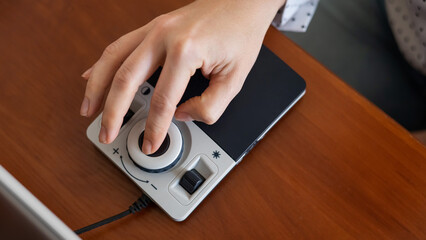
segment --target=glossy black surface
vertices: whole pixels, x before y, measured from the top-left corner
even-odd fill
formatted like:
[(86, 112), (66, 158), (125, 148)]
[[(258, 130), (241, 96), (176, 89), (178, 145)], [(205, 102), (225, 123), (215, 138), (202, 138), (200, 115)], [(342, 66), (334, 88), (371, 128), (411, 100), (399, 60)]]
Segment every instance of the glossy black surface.
[[(260, 52), (257, 60), (248, 76), (242, 89), (239, 94), (235, 97), (219, 120), (214, 125), (209, 125), (199, 122), (194, 122), (236, 161), (252, 148), (254, 143), (282, 114), (304, 91), (306, 87), (304, 80), (287, 65), (267, 48), (263, 46)], [(191, 79), (180, 103), (185, 101), (194, 96), (199, 96), (208, 86), (209, 80), (203, 77), (199, 69)], [(159, 68), (148, 81), (151, 85), (155, 86), (161, 71)]]

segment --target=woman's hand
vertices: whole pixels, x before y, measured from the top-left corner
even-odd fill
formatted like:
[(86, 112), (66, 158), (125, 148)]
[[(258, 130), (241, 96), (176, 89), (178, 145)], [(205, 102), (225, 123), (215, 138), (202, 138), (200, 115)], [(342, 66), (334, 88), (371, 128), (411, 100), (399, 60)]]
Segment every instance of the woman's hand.
[[(81, 108), (81, 115), (90, 116), (99, 110), (107, 90), (110, 86), (103, 113), (99, 141), (103, 143), (111, 143), (117, 136), (124, 116), (132, 101), (139, 86), (148, 79), (159, 66), (163, 68), (152, 98), (146, 126), (142, 150), (146, 155), (155, 152), (163, 142), (173, 117), (181, 121), (197, 120), (210, 124), (216, 122), (231, 101), (240, 90), (257, 57), (266, 31), (278, 9), (284, 4), (285, 0), (198, 0), (180, 9), (158, 17), (146, 25), (121, 37), (107, 47), (98, 61), (81, 76), (88, 80), (84, 99)], [(191, 98), (176, 109), (190, 78), (200, 68), (204, 76), (210, 79), (209, 87), (198, 97)]]

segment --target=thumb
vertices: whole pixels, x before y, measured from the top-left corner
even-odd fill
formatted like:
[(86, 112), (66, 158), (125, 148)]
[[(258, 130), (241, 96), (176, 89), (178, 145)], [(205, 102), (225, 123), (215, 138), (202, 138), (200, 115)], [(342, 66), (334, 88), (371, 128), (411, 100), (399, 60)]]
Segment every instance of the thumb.
[(196, 120), (210, 125), (214, 123), (218, 120), (234, 97), (236, 96), (241, 89), (245, 78), (237, 77), (236, 74), (228, 74), (225, 76), (213, 76), (210, 81), (209, 87), (199, 96), (193, 97), (182, 104), (176, 109), (175, 118), (179, 121), (189, 121)]

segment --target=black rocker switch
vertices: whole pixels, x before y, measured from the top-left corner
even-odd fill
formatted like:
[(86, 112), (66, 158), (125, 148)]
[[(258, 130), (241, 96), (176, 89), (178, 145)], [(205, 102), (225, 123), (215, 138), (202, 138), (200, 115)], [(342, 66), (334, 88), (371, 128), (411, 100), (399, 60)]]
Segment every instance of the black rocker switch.
[(205, 180), (205, 179), (196, 169), (192, 169), (192, 170), (186, 172), (181, 179), (179, 183), (189, 194), (193, 194), (202, 184)]

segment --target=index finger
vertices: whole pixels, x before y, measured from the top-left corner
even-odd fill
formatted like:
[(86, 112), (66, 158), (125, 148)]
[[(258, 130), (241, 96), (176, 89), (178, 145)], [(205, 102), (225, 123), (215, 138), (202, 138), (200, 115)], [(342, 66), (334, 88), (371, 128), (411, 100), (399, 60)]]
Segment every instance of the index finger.
[(182, 96), (191, 77), (197, 68), (196, 64), (192, 66), (190, 59), (181, 59), (171, 54), (166, 57), (166, 60), (153, 94), (151, 101), (143, 142), (142, 151), (146, 154), (151, 154), (159, 149), (167, 133), (176, 109), (176, 107)]
[(110, 91), (106, 100), (102, 118), (101, 130), (99, 137), (99, 141), (103, 143), (111, 143), (118, 134), (123, 118), (133, 99), (138, 88), (158, 67), (160, 63), (162, 53), (160, 49), (152, 38), (147, 37), (123, 63), (117, 72), (113, 80)]

